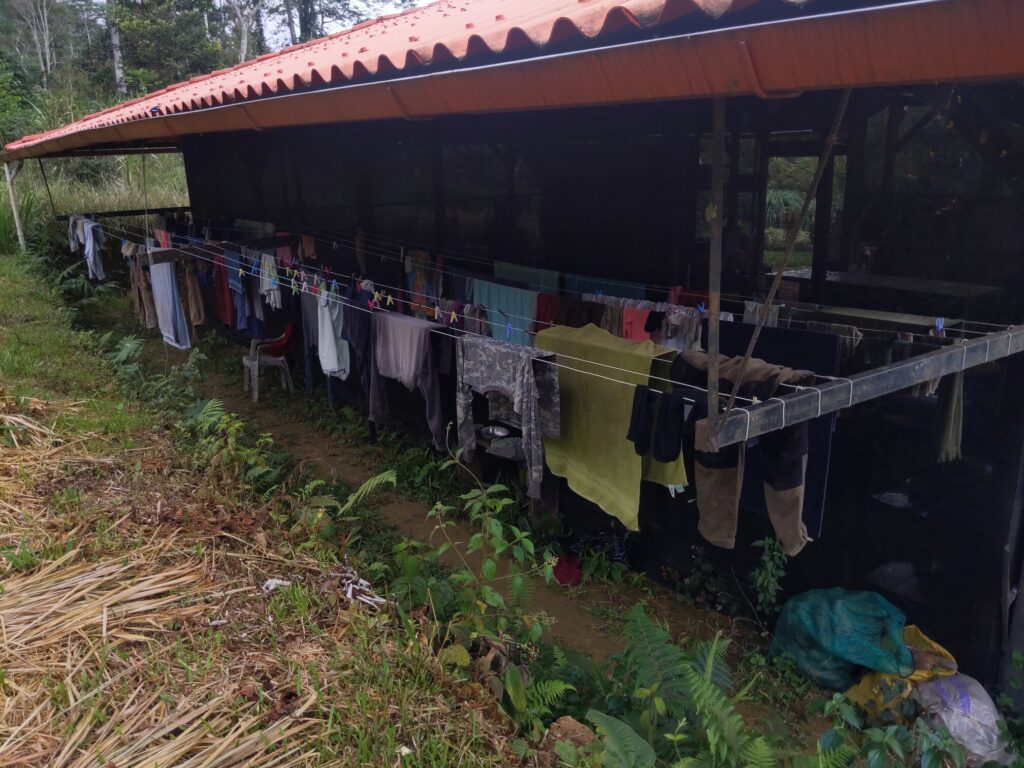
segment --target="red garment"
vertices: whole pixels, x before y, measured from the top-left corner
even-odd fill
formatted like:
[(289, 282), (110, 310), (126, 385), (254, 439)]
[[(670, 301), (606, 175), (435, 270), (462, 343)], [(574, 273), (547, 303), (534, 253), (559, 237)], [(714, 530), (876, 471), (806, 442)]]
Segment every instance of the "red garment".
[(285, 268), (291, 268), (294, 260), (294, 251), (291, 245), (278, 247), (276, 250), (277, 261), (279, 266)]
[(233, 327), (233, 313), (234, 305), (228, 281), (227, 269), (225, 265), (223, 255), (215, 252), (213, 256), (214, 268), (214, 278), (215, 294), (218, 317), (223, 324), (228, 327)]
[(157, 242), (160, 248), (171, 248), (171, 237), (169, 231), (153, 228), (153, 235)]
[(622, 338), (629, 340), (643, 341), (650, 340), (651, 334), (644, 329), (650, 314), (650, 310), (625, 307), (622, 310)]
[(680, 286), (677, 286), (670, 289), (668, 297), (668, 303), (681, 306), (697, 307), (700, 304), (708, 305), (709, 301), (707, 291), (700, 291), (687, 289)]
[(580, 558), (563, 555), (560, 555), (553, 569), (553, 575), (557, 583), (563, 586), (578, 586), (582, 581), (582, 562)]
[(540, 293), (537, 297), (534, 322), (532, 328), (532, 332), (536, 333), (548, 328), (557, 323), (557, 319), (561, 311), (562, 301), (560, 296), (555, 294)]

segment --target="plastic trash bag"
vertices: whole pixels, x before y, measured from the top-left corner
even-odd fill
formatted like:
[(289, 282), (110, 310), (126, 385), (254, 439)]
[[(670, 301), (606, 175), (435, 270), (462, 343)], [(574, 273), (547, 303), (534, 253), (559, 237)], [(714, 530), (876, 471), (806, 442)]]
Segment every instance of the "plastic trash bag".
[(958, 674), (953, 676), (916, 684), (911, 695), (921, 708), (936, 722), (945, 726), (954, 740), (968, 751), (968, 766), (980, 766), (991, 761), (1006, 765), (1013, 763), (1013, 758), (1006, 750), (1007, 744), (1003, 734), (1002, 719), (993, 701), (980, 683), (969, 676)]
[(842, 691), (848, 689), (860, 678), (864, 668), (905, 677), (915, 671), (911, 652), (903, 641), (905, 615), (880, 595), (872, 592), (856, 592), (835, 588), (827, 590), (812, 590), (791, 598), (782, 609), (771, 645), (771, 655), (789, 654), (802, 674), (823, 688)]
[(957, 674), (957, 666), (954, 658), (950, 652), (927, 636), (914, 625), (909, 625), (904, 628), (903, 641), (911, 651), (914, 665), (914, 671), (906, 677), (873, 671), (866, 672), (858, 683), (846, 691), (845, 697), (878, 719), (885, 713), (898, 720), (903, 720), (910, 714), (902, 712), (902, 701), (910, 697), (914, 684)]

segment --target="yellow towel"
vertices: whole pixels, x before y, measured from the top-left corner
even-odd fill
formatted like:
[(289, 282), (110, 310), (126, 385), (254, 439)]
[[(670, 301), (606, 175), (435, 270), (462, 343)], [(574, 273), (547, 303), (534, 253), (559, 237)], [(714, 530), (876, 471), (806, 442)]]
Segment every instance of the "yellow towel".
[[(580, 328), (557, 326), (541, 331), (536, 338), (537, 348), (555, 352), (560, 366), (558, 370), (561, 418), (561, 438), (544, 438), (546, 462), (552, 473), (566, 479), (570, 488), (621, 521), (629, 530), (637, 530), (641, 478), (667, 485), (685, 484), (686, 478), (681, 455), (675, 462), (664, 464), (636, 454), (633, 443), (626, 438), (632, 411), (632, 386), (643, 384), (664, 391), (669, 383), (650, 380), (652, 364), (658, 358), (671, 359), (677, 351), (646, 341), (623, 340), (591, 324)], [(629, 386), (608, 379), (626, 382)]]

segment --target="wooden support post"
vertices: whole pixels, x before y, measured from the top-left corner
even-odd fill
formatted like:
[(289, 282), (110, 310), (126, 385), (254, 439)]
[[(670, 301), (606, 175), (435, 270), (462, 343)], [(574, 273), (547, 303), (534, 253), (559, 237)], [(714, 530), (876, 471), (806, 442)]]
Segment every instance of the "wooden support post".
[[(834, 152), (829, 157), (818, 186), (815, 205), (815, 220), (813, 234), (813, 241), (811, 283), (811, 300), (817, 302), (822, 300), (827, 276), (827, 261), (829, 253), (831, 234), (831, 211), (832, 207), (835, 157)], [(828, 140), (826, 135), (822, 141)]]
[(725, 175), (725, 112), (726, 102), (724, 97), (716, 97), (713, 103), (711, 204), (707, 214), (710, 226), (708, 328), (708, 425), (712, 435), (717, 434), (719, 419), (719, 356), (723, 218)]
[(4, 164), (7, 188), (10, 203), (17, 236), (20, 248), (23, 252), (27, 250), (27, 243), (22, 221), (18, 205), (14, 183), (16, 177), (20, 171), (23, 161), (17, 161), (16, 165), (12, 168), (12, 163), (8, 162)]
[[(810, 186), (806, 192), (798, 218), (787, 235), (786, 248), (767, 295), (765, 302), (766, 308), (774, 303), (782, 280), (782, 276), (790, 262), (798, 234), (805, 222), (812, 202), (816, 195), (819, 184), (830, 159), (851, 95), (851, 89), (846, 89), (842, 94), (829, 132), (823, 142), (815, 173)], [(737, 393), (744, 382), (747, 368), (767, 316), (766, 311), (759, 315), (742, 361), (726, 406), (726, 417), (734, 407)], [(708, 446), (714, 446), (711, 450), (717, 450), (719, 445), (717, 425), (708, 424), (713, 428), (709, 430), (698, 425), (698, 437), (700, 450), (708, 450)]]

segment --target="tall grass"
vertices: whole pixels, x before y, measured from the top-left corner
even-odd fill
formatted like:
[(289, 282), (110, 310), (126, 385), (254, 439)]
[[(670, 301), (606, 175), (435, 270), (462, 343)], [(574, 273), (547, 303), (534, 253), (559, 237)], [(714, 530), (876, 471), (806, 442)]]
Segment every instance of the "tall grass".
[[(37, 161), (28, 161), (15, 181), (16, 195), (30, 250), (40, 254), (50, 254), (63, 236), (64, 225), (55, 219), (54, 214), (85, 213), (147, 207), (153, 208), (188, 205), (188, 196), (183, 164), (180, 155), (151, 155), (146, 158), (144, 175), (142, 156), (78, 159), (44, 160), (46, 177), (53, 200), (53, 209)], [(10, 253), (18, 248), (16, 232), (6, 185), (0, 185), (0, 253)]]

